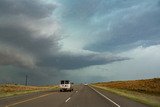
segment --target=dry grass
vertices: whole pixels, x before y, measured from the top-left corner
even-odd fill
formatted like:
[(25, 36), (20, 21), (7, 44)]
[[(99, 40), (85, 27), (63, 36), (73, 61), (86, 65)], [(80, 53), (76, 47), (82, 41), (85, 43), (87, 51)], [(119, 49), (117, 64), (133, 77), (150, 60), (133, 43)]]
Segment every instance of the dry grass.
[(124, 96), (133, 100), (149, 105), (152, 107), (160, 107), (160, 78), (156, 78), (152, 79), (138, 80), (123, 81), (119, 81), (105, 82), (104, 82), (92, 84), (92, 86), (103, 89), (104, 90), (109, 91), (113, 93), (120, 94), (118, 95)]
[(9, 96), (22, 94), (31, 93), (32, 92), (43, 91), (51, 89), (54, 89), (58, 87), (54, 86), (28, 86), (20, 85), (6, 84), (2, 84), (4, 85), (0, 85), (0, 97), (4, 97)]
[(135, 91), (143, 93), (158, 95), (160, 95), (160, 78), (156, 78), (152, 79), (139, 80), (125, 81), (117, 81), (107, 82), (97, 83), (94, 85), (105, 87), (120, 89), (130, 90), (131, 91)]

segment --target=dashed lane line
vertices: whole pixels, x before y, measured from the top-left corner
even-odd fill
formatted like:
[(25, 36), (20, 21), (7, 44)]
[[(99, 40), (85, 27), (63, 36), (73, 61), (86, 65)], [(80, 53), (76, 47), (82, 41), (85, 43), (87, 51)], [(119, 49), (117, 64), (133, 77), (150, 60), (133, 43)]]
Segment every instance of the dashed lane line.
[(69, 97), (65, 102), (67, 103), (71, 98)]

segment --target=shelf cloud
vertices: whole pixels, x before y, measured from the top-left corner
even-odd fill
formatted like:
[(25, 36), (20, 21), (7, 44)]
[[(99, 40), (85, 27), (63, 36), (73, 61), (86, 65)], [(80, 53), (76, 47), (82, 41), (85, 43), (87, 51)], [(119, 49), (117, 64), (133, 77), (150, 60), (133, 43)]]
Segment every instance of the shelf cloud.
[[(49, 80), (59, 80), (60, 78), (70, 77), (69, 72), (77, 72), (82, 73), (85, 68), (90, 68), (100, 66), (107, 66), (115, 63), (126, 62), (134, 59), (134, 56), (125, 55), (121, 53), (134, 49), (140, 46), (147, 47), (160, 44), (160, 13), (159, 15), (160, 7), (160, 2), (157, 0), (153, 1), (147, 0), (133, 0), (135, 1), (125, 0), (120, 1), (116, 0), (105, 1), (105, 0), (67, 0), (68, 1), (60, 0), (52, 0), (48, 1), (42, 0), (0, 0), (0, 65), (1, 73), (0, 77), (1, 79), (4, 75), (9, 77), (6, 81), (3, 77), (0, 82), (7, 81), (13, 81), (13, 78), (18, 78), (14, 80), (17, 82), (21, 80), (20, 76), (28, 74), (33, 76), (33, 83), (37, 84), (44, 83), (53, 83)], [(48, 78), (46, 80), (39, 82), (37, 81), (42, 77)], [(95, 76), (93, 77), (100, 77), (99, 75)], [(92, 80), (88, 78), (87, 80)]]

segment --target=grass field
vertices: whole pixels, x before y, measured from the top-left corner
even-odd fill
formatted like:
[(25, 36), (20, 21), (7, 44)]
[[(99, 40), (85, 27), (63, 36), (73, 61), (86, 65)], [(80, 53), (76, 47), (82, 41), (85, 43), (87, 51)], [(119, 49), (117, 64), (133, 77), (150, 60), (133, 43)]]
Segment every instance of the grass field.
[(35, 92), (49, 90), (53, 89), (52, 90), (59, 88), (56, 86), (27, 86), (21, 85), (7, 84), (3, 84), (1, 85), (0, 86), (0, 98), (3, 97), (11, 96), (15, 95), (24, 94)]
[(126, 81), (116, 81), (108, 82), (96, 83), (97, 86), (101, 86), (106, 87), (115, 88), (128, 90), (140, 92), (150, 94), (160, 95), (160, 78), (155, 78), (153, 79), (138, 80)]
[(152, 79), (139, 80), (125, 81), (120, 81), (104, 82), (92, 84), (92, 86), (103, 89), (107, 91), (109, 91), (120, 95), (123, 96), (127, 97), (136, 101), (138, 101), (142, 103), (144, 103), (153, 107), (160, 107), (160, 78), (156, 78)]

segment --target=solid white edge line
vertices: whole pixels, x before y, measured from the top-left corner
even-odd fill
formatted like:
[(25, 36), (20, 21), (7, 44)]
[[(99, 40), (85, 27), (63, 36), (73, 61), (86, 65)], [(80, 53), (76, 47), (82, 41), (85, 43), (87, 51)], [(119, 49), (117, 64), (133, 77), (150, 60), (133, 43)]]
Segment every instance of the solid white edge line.
[(71, 98), (70, 97), (64, 102), (68, 102)]
[(101, 93), (95, 89), (90, 86), (89, 87), (102, 96), (106, 99), (113, 103), (114, 104), (118, 107), (120, 107), (120, 105), (119, 105), (112, 100)]

